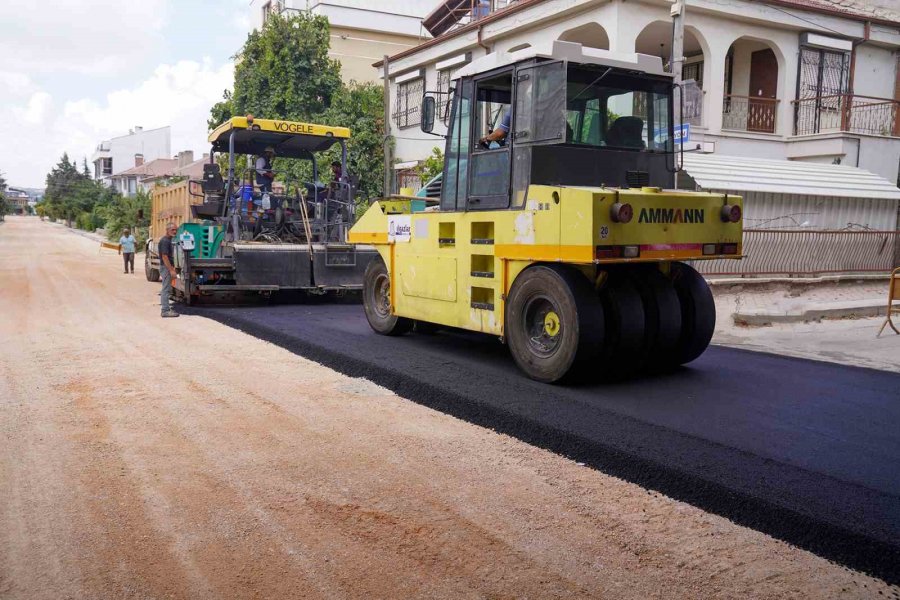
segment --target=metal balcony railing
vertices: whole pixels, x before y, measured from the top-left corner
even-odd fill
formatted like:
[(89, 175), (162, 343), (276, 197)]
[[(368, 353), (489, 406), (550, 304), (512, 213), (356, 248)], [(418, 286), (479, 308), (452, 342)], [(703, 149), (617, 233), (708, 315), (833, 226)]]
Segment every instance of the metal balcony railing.
[(730, 95), (725, 95), (723, 106), (723, 116), (722, 129), (767, 133), (774, 133), (776, 129), (778, 107), (780, 100), (771, 98)]
[(423, 25), (433, 36), (437, 37), (455, 29), (478, 20), (513, 4), (518, 0), (445, 0), (434, 9), (423, 21)]
[(709, 275), (770, 275), (815, 276), (827, 274), (878, 272), (889, 273), (900, 261), (900, 231), (800, 230), (746, 229), (743, 233), (743, 253), (745, 258), (739, 261), (729, 260), (697, 261), (693, 264), (700, 272)]
[(794, 135), (806, 135), (839, 131), (883, 136), (900, 136), (900, 101), (848, 94), (808, 98), (793, 101), (794, 111)]

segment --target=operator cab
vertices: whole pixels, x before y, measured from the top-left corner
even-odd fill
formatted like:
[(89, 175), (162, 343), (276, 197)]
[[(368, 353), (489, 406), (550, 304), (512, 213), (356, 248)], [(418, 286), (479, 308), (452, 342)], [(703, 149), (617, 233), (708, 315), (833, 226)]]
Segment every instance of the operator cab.
[[(674, 183), (672, 76), (664, 71), (660, 58), (637, 54), (620, 54), (583, 47), (578, 44), (557, 41), (543, 50), (532, 48), (512, 53), (495, 53), (474, 61), (457, 73), (450, 109), (440, 207), (442, 211), (523, 208), (529, 184), (539, 185), (622, 188), (648, 186), (672, 188)], [(430, 133), (434, 118), (434, 97), (425, 96), (422, 129)]]
[[(347, 173), (347, 142), (351, 132), (345, 128), (277, 120), (257, 119), (250, 116), (231, 118), (211, 133), (209, 139), (212, 146), (209, 164), (205, 165), (201, 185), (205, 203), (194, 208), (195, 217), (208, 218), (215, 217), (227, 227), (227, 238), (233, 241), (300, 242), (343, 242), (355, 215), (353, 179)], [(271, 192), (260, 189), (255, 162), (269, 148), (273, 149), (276, 162), (272, 165), (275, 181)], [(320, 167), (324, 154), (339, 144), (340, 177), (328, 182), (321, 182), (320, 175), (330, 178), (331, 172)], [(228, 170), (224, 178), (213, 158), (217, 152), (229, 155)], [(237, 160), (241, 156), (248, 156), (246, 167), (240, 167)]]

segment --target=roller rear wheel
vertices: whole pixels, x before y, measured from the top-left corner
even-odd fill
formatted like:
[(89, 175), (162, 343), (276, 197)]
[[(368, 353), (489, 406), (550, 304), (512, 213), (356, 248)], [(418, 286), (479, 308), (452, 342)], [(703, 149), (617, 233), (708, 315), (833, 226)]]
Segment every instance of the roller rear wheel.
[(391, 279), (383, 260), (379, 257), (370, 261), (364, 276), (363, 297), (364, 310), (368, 321), (373, 330), (380, 334), (392, 336), (401, 335), (410, 331), (414, 324), (413, 320), (396, 316), (392, 312), (390, 293)]
[(681, 331), (681, 309), (679, 299), (672, 282), (654, 265), (635, 269), (631, 274), (631, 280), (641, 298), (644, 311), (644, 345), (642, 349), (642, 358), (644, 366), (651, 369), (669, 364), (673, 353), (679, 342)]
[(576, 271), (562, 267), (541, 265), (528, 268), (517, 277), (510, 291), (506, 306), (505, 334), (512, 355), (516, 363), (531, 379), (551, 383), (576, 374), (588, 365), (596, 367), (604, 336), (603, 310), (599, 300), (585, 277)]
[(707, 348), (714, 332), (716, 320), (716, 312), (714, 300), (707, 282), (696, 270), (684, 263), (673, 263), (671, 269), (671, 280), (679, 299), (681, 311), (681, 334), (672, 356), (672, 364), (686, 364), (698, 358)]
[(624, 272), (611, 271), (600, 292), (606, 321), (606, 337), (603, 352), (603, 361), (609, 375), (616, 377), (627, 376), (639, 370), (643, 363), (645, 342), (644, 309), (640, 294)]

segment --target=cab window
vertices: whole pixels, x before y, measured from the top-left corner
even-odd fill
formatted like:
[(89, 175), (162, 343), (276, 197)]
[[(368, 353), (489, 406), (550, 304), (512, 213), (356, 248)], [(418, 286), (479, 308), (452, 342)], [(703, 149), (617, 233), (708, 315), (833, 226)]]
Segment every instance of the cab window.
[(567, 143), (630, 150), (657, 152), (671, 151), (669, 132), (671, 124), (671, 101), (670, 86), (667, 82), (610, 71), (604, 68), (580, 65), (569, 69), (567, 88)]

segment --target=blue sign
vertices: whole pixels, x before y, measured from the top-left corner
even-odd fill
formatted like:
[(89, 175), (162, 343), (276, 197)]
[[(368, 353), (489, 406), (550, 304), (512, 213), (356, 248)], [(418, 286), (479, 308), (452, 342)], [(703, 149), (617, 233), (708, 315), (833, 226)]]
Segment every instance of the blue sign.
[(675, 144), (682, 144), (690, 142), (690, 123), (684, 123), (674, 128), (674, 140)]
[[(674, 144), (682, 144), (690, 142), (690, 123), (683, 123), (682, 125), (674, 127)], [(656, 129), (654, 132), (654, 141), (659, 144), (663, 144), (668, 138), (668, 129)]]

